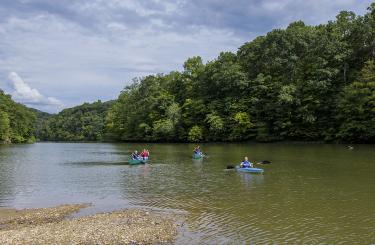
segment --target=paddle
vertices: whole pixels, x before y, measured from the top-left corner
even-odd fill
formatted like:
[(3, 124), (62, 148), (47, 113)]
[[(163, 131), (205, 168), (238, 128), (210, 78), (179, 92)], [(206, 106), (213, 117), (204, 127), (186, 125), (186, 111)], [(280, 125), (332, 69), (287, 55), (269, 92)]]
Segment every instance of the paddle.
[(256, 163), (257, 164), (271, 164), (271, 161), (265, 160), (261, 161)]

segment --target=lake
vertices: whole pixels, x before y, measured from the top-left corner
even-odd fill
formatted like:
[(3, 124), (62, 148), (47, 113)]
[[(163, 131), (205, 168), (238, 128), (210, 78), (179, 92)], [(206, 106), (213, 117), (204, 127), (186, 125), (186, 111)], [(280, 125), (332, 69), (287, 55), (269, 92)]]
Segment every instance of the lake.
[[(273, 243), (366, 244), (375, 243), (375, 145), (355, 145), (352, 151), (344, 145), (285, 143), (261, 144), (202, 144), (201, 148), (209, 157), (203, 160), (192, 160), (193, 144), (121, 144), (99, 143), (38, 143), (27, 145), (0, 145), (0, 207), (25, 208), (51, 206), (66, 203), (91, 202), (93, 206), (82, 213), (106, 211), (129, 207), (146, 207), (169, 212), (182, 213), (186, 218), (185, 227), (177, 239), (177, 243), (221, 244), (264, 243)], [(270, 160), (272, 165), (258, 165), (265, 170), (264, 174), (239, 173), (225, 170), (227, 165), (233, 165), (240, 162), (245, 155), (252, 161)], [(147, 147), (151, 153), (151, 164), (132, 166), (126, 164), (129, 154), (135, 149), (140, 150)]]

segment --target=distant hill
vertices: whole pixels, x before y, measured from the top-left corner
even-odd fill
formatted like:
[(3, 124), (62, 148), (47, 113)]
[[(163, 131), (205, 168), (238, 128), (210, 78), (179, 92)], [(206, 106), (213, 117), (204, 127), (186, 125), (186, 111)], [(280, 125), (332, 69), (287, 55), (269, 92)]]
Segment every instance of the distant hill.
[(53, 116), (55, 114), (52, 114), (45, 112), (39, 110), (34, 108), (28, 108), (30, 111), (34, 113), (36, 117), (35, 126), (35, 134), (37, 138), (37, 140), (39, 140), (38, 136), (41, 135), (42, 130), (43, 126), (47, 120)]
[(106, 114), (114, 102), (113, 101), (103, 102), (99, 101), (92, 103), (86, 103), (72, 108), (66, 109), (57, 114), (52, 115), (47, 113), (39, 112), (41, 111), (36, 112), (40, 121), (37, 131), (37, 138), (42, 141), (99, 141), (103, 140), (104, 134)]
[(4, 93), (4, 91), (0, 90), (0, 143), (30, 143), (35, 141), (35, 140), (36, 114), (31, 110), (25, 106), (16, 102), (12, 100), (11, 96)]

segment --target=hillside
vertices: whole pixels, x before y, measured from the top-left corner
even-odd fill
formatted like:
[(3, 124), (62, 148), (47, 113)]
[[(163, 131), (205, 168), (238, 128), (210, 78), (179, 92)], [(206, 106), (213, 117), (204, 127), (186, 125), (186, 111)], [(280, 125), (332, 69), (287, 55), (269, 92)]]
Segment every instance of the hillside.
[(108, 130), (119, 141), (238, 141), (255, 139), (261, 141), (290, 140), (364, 142), (375, 142), (375, 4), (374, 2), (363, 17), (351, 12), (342, 11), (335, 20), (323, 25), (309, 26), (301, 21), (293, 22), (285, 29), (276, 29), (245, 44), (239, 48), (237, 53), (223, 52), (216, 59), (204, 64), (199, 56), (186, 60), (183, 72), (173, 71), (168, 74), (153, 75), (137, 80), (123, 91), (109, 113)]
[(25, 106), (21, 104), (17, 103), (12, 100), (11, 96), (6, 94), (0, 89), (0, 143), (29, 143), (35, 141), (35, 134), (34, 136), (35, 129), (36, 115)]
[(104, 134), (106, 114), (113, 103), (113, 101), (103, 102), (99, 101), (92, 103), (85, 103), (82, 105), (67, 109), (66, 109), (55, 115), (49, 116), (43, 121), (37, 134), (37, 138), (43, 141), (98, 141), (103, 140)]

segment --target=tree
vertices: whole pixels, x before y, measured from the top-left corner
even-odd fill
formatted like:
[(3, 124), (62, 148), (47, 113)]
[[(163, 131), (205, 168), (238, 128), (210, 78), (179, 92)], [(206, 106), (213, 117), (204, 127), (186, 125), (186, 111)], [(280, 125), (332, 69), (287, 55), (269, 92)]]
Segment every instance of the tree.
[[(239, 48), (237, 53), (223, 52), (215, 59), (204, 64), (199, 56), (189, 58), (185, 61), (182, 72), (173, 71), (168, 74), (159, 74), (136, 79), (122, 91), (118, 99), (107, 114), (106, 131), (115, 140), (177, 141), (248, 140), (254, 138), (260, 141), (291, 140), (332, 140), (372, 141), (372, 112), (368, 109), (372, 104), (368, 101), (371, 96), (365, 95), (372, 85), (368, 82), (363, 86), (366, 71), (361, 72), (365, 61), (375, 59), (375, 3), (368, 8), (368, 12), (363, 16), (357, 16), (352, 12), (342, 11), (334, 21), (315, 26), (310, 26), (301, 21), (292, 22), (286, 29), (275, 29), (246, 43)], [(360, 105), (363, 115), (351, 108), (350, 103)], [(345, 117), (349, 110), (354, 110), (353, 116)]]
[(250, 131), (254, 126), (249, 117), (248, 113), (244, 112), (237, 112), (233, 117), (233, 123), (231, 126), (231, 130), (230, 139), (233, 140), (245, 140), (251, 138)]
[(3, 111), (0, 111), (0, 141), (8, 143), (9, 141), (10, 143), (10, 124), (9, 117), (7, 113)]
[(339, 104), (340, 113), (337, 118), (342, 122), (337, 136), (342, 140), (352, 142), (375, 142), (375, 65), (374, 61), (367, 61), (361, 72), (358, 80), (349, 85), (345, 88)]
[(209, 131), (212, 133), (210, 134), (213, 140), (219, 140), (222, 136), (223, 133), (225, 129), (224, 122), (220, 115), (219, 115), (214, 111), (206, 116), (206, 120), (205, 120), (208, 125)]
[(37, 136), (40, 140), (51, 141), (100, 141), (107, 138), (105, 127), (107, 126), (106, 121), (107, 114), (113, 103), (112, 101), (106, 102), (97, 101), (91, 104), (87, 103), (72, 108), (66, 109), (57, 114), (45, 118), (41, 123), (37, 132)]
[(35, 141), (35, 136), (36, 116), (35, 112), (25, 106), (20, 104), (13, 101), (10, 95), (6, 95), (1, 89), (0, 92), (0, 125), (1, 123), (0, 141), (5, 141), (9, 143), (30, 143)]
[(203, 140), (203, 131), (201, 127), (197, 126), (193, 126), (189, 131), (188, 138), (189, 141), (192, 142), (199, 142)]

